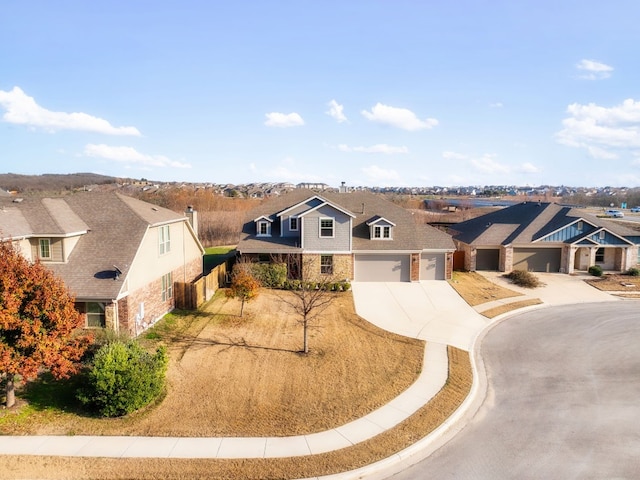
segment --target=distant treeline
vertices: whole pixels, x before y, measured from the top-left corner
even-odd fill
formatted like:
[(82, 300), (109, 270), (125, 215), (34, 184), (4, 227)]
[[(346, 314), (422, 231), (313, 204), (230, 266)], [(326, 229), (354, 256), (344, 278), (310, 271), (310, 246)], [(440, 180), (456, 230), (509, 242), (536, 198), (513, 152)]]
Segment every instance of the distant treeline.
[(38, 192), (54, 194), (72, 190), (80, 189), (86, 186), (95, 185), (101, 185), (114, 183), (119, 180), (113, 177), (90, 173), (58, 174), (28, 175), (24, 175), (9, 173), (4, 174), (0, 174), (0, 189), (7, 191), (16, 191), (20, 193), (31, 193)]

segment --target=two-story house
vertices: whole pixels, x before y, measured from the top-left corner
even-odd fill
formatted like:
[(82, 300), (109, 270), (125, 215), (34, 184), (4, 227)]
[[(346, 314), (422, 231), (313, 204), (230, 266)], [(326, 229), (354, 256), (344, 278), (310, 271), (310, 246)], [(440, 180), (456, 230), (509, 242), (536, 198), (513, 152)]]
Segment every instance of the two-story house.
[(0, 197), (0, 240), (13, 241), (24, 256), (31, 261), (39, 261), (62, 279), (76, 299), (76, 307), (84, 315), (86, 327), (104, 327), (135, 336), (169, 311), (174, 307), (173, 282), (190, 282), (202, 275), (202, 258), (204, 251), (187, 216), (117, 193), (84, 192), (55, 198), (31, 196), (22, 198)]
[(377, 195), (362, 191), (338, 193), (328, 192), (316, 193), (307, 189), (298, 189), (266, 201), (248, 215), (237, 250), (244, 257), (256, 261), (288, 258), (287, 263), (292, 264), (291, 258), (300, 258), (305, 265), (311, 265), (312, 275), (330, 275), (337, 278), (359, 281), (395, 282), (450, 278), (454, 245), (449, 235), (428, 225), (417, 223), (411, 212)]

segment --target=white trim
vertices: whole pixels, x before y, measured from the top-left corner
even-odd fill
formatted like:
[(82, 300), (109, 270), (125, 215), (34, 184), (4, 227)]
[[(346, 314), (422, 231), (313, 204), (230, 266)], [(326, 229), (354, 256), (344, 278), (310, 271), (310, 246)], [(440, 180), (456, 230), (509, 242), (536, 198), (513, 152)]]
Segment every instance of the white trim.
[(392, 222), (384, 217), (379, 216), (378, 218), (372, 221), (367, 222), (365, 223), (369, 226), (375, 225), (377, 223), (381, 221), (383, 221), (395, 227), (397, 225), (393, 222)]
[[(289, 223), (289, 231), (293, 232), (293, 231), (297, 232), (300, 231), (300, 221), (298, 216), (296, 215), (292, 215), (291, 217), (290, 215), (288, 219)], [(292, 220), (296, 220), (296, 227), (295, 229), (291, 227), (291, 222)]]
[[(335, 218), (331, 217), (318, 217), (318, 229), (319, 227), (318, 234), (319, 238), (335, 238), (336, 224)], [(331, 234), (330, 236), (326, 235), (322, 235), (322, 221), (327, 221), (325, 220), (330, 220), (332, 223), (331, 230)]]

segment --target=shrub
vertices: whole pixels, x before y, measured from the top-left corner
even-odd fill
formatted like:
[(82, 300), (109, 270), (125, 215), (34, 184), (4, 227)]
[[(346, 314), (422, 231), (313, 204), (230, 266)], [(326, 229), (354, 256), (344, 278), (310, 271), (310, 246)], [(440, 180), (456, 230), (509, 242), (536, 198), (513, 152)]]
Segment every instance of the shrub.
[(92, 368), (87, 372), (86, 377), (85, 387), (78, 392), (78, 399), (84, 404), (94, 409), (101, 415), (107, 417), (114, 417), (126, 415), (147, 405), (157, 398), (164, 390), (168, 359), (165, 348), (160, 346), (154, 355), (146, 351), (135, 341), (126, 341), (117, 340), (100, 348), (95, 355)]
[(510, 280), (515, 284), (522, 287), (529, 288), (534, 288), (540, 286), (541, 284), (539, 280), (533, 273), (526, 271), (519, 270), (515, 270), (505, 275)]
[(595, 276), (599, 277), (603, 275), (603, 268), (598, 265), (593, 265), (588, 268), (588, 273), (594, 276)]
[(626, 272), (628, 276), (640, 276), (640, 269), (633, 267)]
[(263, 287), (270, 288), (282, 288), (287, 280), (287, 267), (285, 263), (252, 263), (250, 266), (252, 274), (260, 283)]

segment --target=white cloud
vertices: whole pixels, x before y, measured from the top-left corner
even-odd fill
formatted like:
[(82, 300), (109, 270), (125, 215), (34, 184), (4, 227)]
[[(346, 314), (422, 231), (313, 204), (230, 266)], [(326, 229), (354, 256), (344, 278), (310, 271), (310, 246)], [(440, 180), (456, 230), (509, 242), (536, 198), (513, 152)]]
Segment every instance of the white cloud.
[(393, 146), (385, 144), (377, 144), (367, 147), (363, 146), (359, 146), (351, 147), (345, 144), (341, 144), (337, 146), (339, 150), (345, 152), (354, 152), (371, 153), (394, 154), (405, 154), (410, 152), (406, 146)]
[(277, 127), (284, 128), (304, 125), (304, 121), (299, 114), (294, 112), (287, 114), (282, 113), (278, 112), (272, 112), (265, 114), (267, 118), (264, 124), (270, 127)]
[(448, 160), (464, 160), (468, 159), (468, 155), (461, 154), (454, 152), (450, 151), (446, 151), (442, 153), (442, 155), (443, 159)]
[(371, 166), (362, 168), (362, 172), (372, 181), (377, 182), (384, 181), (388, 182), (397, 181), (400, 179), (400, 175), (395, 170), (391, 169), (385, 169), (381, 168), (376, 165), (371, 165)]
[(103, 144), (87, 144), (83, 152), (85, 156), (92, 157), (102, 158), (124, 163), (130, 163), (142, 165), (148, 167), (162, 167), (185, 168), (191, 168), (190, 164), (172, 160), (165, 156), (159, 155), (150, 155), (141, 153), (131, 147), (123, 146), (111, 146)]
[(567, 106), (567, 112), (570, 116), (562, 121), (563, 129), (556, 134), (556, 140), (560, 143), (568, 146), (585, 149), (593, 158), (608, 159), (618, 158), (619, 153), (640, 148), (640, 103), (630, 99), (626, 99), (619, 105), (608, 108), (592, 103), (585, 105), (575, 103)]
[(421, 120), (410, 110), (402, 108), (398, 108), (378, 103), (372, 108), (371, 112), (364, 110), (360, 113), (369, 120), (383, 124), (392, 126), (410, 131), (415, 131), (427, 129), (431, 129), (439, 123), (437, 119), (429, 118)]
[(539, 173), (540, 169), (534, 165), (528, 162), (526, 162), (519, 166), (519, 171), (523, 173)]
[(483, 173), (495, 174), (500, 173), (509, 173), (509, 167), (505, 165), (499, 163), (495, 160), (496, 154), (485, 154), (480, 157), (476, 158), (471, 158), (471, 165), (477, 170)]
[(592, 60), (584, 59), (575, 65), (577, 69), (586, 72), (578, 77), (589, 80), (597, 80), (609, 78), (614, 68), (610, 66), (603, 63)]
[(111, 135), (117, 135), (140, 136), (138, 129), (134, 127), (114, 127), (106, 120), (83, 113), (76, 112), (72, 113), (50, 111), (38, 105), (33, 98), (25, 94), (17, 85), (10, 91), (0, 91), (0, 104), (6, 111), (2, 118), (6, 122), (34, 127), (40, 127), (49, 131), (66, 130), (88, 131)]
[(347, 122), (348, 121), (347, 117), (343, 114), (343, 105), (337, 103), (336, 100), (332, 100), (328, 103), (329, 109), (325, 113), (335, 119), (339, 123)]
[(502, 108), (504, 106), (502, 102), (494, 102), (496, 103), (491, 103), (488, 105), (492, 108)]

